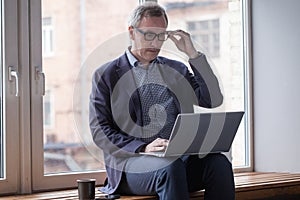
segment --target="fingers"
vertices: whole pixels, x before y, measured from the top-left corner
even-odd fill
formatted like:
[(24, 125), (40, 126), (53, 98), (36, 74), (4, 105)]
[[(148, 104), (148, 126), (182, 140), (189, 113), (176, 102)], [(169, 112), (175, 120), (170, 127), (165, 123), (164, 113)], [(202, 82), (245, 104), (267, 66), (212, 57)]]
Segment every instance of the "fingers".
[(177, 30), (175, 31), (169, 31), (169, 37), (175, 44), (178, 49), (186, 54), (189, 58), (193, 58), (198, 55), (198, 53), (195, 48), (191, 39), (191, 38), (190, 34), (182, 30)]
[(160, 146), (155, 146), (157, 147), (152, 146), (152, 147), (147, 148), (146, 147), (145, 152), (154, 152), (161, 151), (165, 150), (166, 147)]
[(190, 48), (192, 46), (192, 42), (191, 39), (190, 34), (182, 30), (177, 30), (175, 31), (169, 31), (168, 34), (170, 39), (174, 42), (178, 49), (184, 52), (186, 52), (188, 48)]
[(158, 146), (167, 146), (168, 144), (168, 140), (167, 139), (158, 138), (152, 142)]
[(165, 139), (159, 138), (158, 138), (151, 143), (146, 146), (145, 151), (146, 152), (161, 151), (165, 150), (168, 145), (169, 141)]
[(170, 39), (174, 39), (178, 40), (183, 37), (185, 38), (189, 38), (190, 36), (190, 34), (182, 30), (177, 30), (173, 31), (168, 31), (168, 32)]

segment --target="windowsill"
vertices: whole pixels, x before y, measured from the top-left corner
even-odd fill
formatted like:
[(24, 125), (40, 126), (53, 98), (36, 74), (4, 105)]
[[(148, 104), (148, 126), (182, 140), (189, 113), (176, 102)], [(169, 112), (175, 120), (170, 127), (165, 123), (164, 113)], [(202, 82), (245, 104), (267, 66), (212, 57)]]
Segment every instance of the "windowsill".
[[(235, 173), (236, 193), (236, 199), (249, 199), (250, 196), (252, 200), (253, 199), (259, 199), (268, 198), (285, 199), (289, 197), (293, 197), (292, 199), (300, 198), (300, 174), (280, 173), (249, 172), (243, 173)], [(39, 193), (28, 195), (11, 196), (3, 197), (7, 200), (18, 199), (49, 199), (47, 200), (56, 199), (77, 199), (77, 189), (57, 191)], [(120, 199), (134, 200), (139, 199), (156, 199), (152, 196), (122, 196)], [(202, 191), (191, 194), (191, 199), (203, 199), (204, 192)], [(96, 197), (103, 195), (96, 190)]]

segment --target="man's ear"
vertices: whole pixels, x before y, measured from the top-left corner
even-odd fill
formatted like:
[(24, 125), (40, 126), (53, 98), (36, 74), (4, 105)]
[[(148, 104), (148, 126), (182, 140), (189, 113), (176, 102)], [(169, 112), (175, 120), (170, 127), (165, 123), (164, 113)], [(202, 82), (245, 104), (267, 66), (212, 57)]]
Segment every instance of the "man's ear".
[(134, 40), (134, 28), (131, 26), (129, 26), (128, 29), (131, 41), (132, 40)]

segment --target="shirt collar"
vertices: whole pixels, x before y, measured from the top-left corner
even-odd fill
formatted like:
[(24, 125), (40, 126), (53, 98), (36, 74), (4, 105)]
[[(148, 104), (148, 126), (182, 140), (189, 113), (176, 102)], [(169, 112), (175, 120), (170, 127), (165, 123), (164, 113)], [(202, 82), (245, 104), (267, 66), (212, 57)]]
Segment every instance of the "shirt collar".
[(131, 46), (126, 49), (126, 54), (130, 64), (132, 67), (135, 67), (138, 62), (138, 61), (133, 55), (130, 50), (131, 48)]

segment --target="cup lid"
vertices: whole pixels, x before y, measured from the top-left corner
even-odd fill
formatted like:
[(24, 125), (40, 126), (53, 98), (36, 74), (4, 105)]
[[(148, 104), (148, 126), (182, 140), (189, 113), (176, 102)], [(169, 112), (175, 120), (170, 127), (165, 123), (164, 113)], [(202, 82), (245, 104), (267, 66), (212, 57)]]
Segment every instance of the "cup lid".
[(96, 179), (90, 178), (83, 178), (81, 179), (77, 179), (77, 182), (92, 182), (96, 181)]

